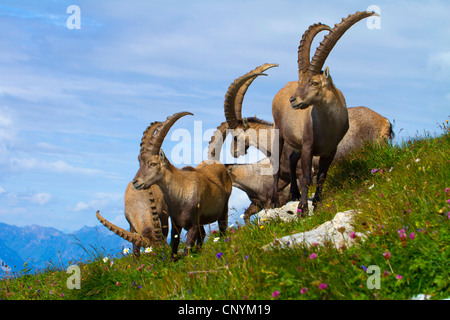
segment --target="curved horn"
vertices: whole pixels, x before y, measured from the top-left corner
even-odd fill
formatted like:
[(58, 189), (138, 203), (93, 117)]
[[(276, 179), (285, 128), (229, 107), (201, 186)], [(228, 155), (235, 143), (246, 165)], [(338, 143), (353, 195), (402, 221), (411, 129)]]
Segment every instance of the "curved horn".
[(220, 155), (222, 147), (228, 133), (227, 128), (228, 130), (228, 126), (227, 121), (223, 122), (219, 125), (211, 138), (209, 142), (208, 149), (208, 160), (220, 160)]
[(322, 31), (326, 30), (331, 31), (332, 29), (327, 25), (321, 23), (317, 23), (310, 26), (305, 32), (302, 37), (298, 50), (298, 65), (299, 71), (303, 71), (305, 69), (309, 68), (310, 64), (310, 50), (312, 42), (315, 36)]
[(193, 115), (192, 113), (188, 112), (178, 112), (180, 113), (176, 113), (173, 115), (168, 117), (167, 120), (158, 127), (157, 128), (149, 142), (150, 152), (150, 153), (155, 155), (159, 154), (160, 149), (165, 137), (170, 129), (177, 120), (182, 117), (188, 115)]
[(136, 233), (131, 232), (121, 228), (111, 223), (104, 218), (100, 215), (99, 211), (97, 211), (96, 214), (97, 219), (106, 227), (117, 235), (126, 240), (138, 246), (143, 247), (147, 247), (151, 246), (151, 242), (150, 239), (142, 237), (142, 236)]
[[(246, 81), (240, 88), (237, 94), (236, 95), (234, 106), (235, 111), (237, 119), (242, 119), (242, 108), (243, 100), (247, 90), (252, 83), (256, 78), (255, 76), (255, 78), (251, 78)], [(278, 65), (280, 64), (272, 64), (266, 63), (262, 65), (249, 72), (248, 74), (262, 73), (271, 68), (280, 66)]]
[(379, 15), (372, 11), (370, 12), (364, 11), (362, 12), (357, 12), (348, 16), (347, 18), (343, 18), (341, 22), (335, 25), (328, 35), (326, 35), (320, 45), (316, 50), (315, 54), (311, 61), (310, 65), (308, 69), (314, 73), (320, 73), (326, 59), (336, 43), (345, 32), (352, 26), (359, 21), (367, 17), (374, 15)]
[(155, 131), (161, 124), (161, 122), (154, 122), (150, 124), (143, 133), (143, 137), (142, 137), (140, 145), (141, 149), (140, 151), (141, 153), (145, 150), (150, 147), (150, 140), (152, 137)]
[(156, 201), (153, 192), (151, 188), (148, 194), (149, 196), (151, 214), (153, 221), (153, 234), (155, 238), (156, 242), (160, 243), (164, 241), (164, 236), (162, 232), (162, 228), (160, 219), (159, 219)]
[(230, 129), (235, 129), (238, 125), (238, 119), (236, 115), (235, 108), (235, 103), (236, 95), (239, 90), (244, 83), (248, 80), (256, 77), (260, 75), (268, 76), (263, 73), (252, 73), (250, 72), (245, 75), (235, 80), (231, 83), (225, 96), (224, 107), (225, 115), (228, 125)]

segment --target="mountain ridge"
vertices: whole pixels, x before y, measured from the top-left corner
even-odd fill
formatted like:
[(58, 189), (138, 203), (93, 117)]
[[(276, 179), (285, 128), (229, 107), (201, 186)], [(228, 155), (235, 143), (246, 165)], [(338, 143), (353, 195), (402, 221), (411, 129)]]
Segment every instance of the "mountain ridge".
[[(113, 233), (100, 225), (92, 227), (84, 226), (75, 232), (67, 233), (63, 232), (52, 227), (45, 227), (37, 225), (33, 225), (21, 227), (0, 222), (0, 277), (5, 276), (6, 272), (19, 272), (24, 269), (24, 264), (26, 261), (28, 270), (38, 270), (53, 266), (62, 267), (68, 266), (70, 262), (74, 262), (80, 260), (85, 260), (96, 253), (109, 254), (115, 254), (121, 251), (125, 247), (130, 247), (131, 244), (117, 236)], [(89, 249), (95, 248), (95, 253)]]

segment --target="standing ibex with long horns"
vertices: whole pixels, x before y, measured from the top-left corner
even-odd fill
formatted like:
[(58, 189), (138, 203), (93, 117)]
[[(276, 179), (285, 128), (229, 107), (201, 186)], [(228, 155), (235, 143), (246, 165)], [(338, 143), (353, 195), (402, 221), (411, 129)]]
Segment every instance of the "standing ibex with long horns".
[[(332, 29), (321, 23), (312, 25), (303, 35), (298, 51), (298, 57), (299, 79), (297, 83), (289, 83), (277, 93), (272, 104), (272, 111), (274, 122), (274, 128), (279, 130), (279, 147), (282, 149), (285, 141), (297, 151), (292, 154), (291, 163), (291, 168), (295, 168), (297, 162), (301, 160), (302, 174), (300, 178), (301, 192), (300, 202), (298, 208), (303, 217), (308, 211), (307, 199), (309, 187), (312, 181), (312, 162), (313, 156), (319, 156), (319, 164), (317, 188), (313, 200), (314, 207), (320, 201), (323, 186), (328, 169), (334, 158), (337, 147), (349, 128), (348, 113), (344, 96), (340, 90), (335, 87), (331, 78), (329, 68), (322, 69), (326, 59), (334, 46), (343, 34), (353, 25), (357, 22), (376, 13), (372, 12), (357, 12), (344, 19)], [(317, 49), (314, 56), (310, 62), (310, 48), (314, 37), (320, 32), (325, 30), (330, 31)], [(274, 182), (272, 190), (272, 202), (276, 204), (278, 195), (277, 190), (279, 171), (274, 174)], [(291, 187), (295, 186), (291, 182)]]
[(158, 126), (147, 143), (143, 144), (138, 158), (140, 166), (132, 185), (138, 190), (146, 189), (155, 184), (160, 188), (164, 196), (164, 200), (167, 205), (172, 224), (171, 237), (172, 258), (176, 257), (180, 240), (180, 235), (182, 228), (188, 230), (186, 244), (188, 248), (192, 247), (195, 241), (200, 246), (205, 235), (204, 225), (218, 221), (220, 234), (224, 234), (228, 223), (228, 202), (232, 189), (232, 181), (229, 173), (225, 166), (218, 162), (202, 162), (195, 168), (187, 166), (181, 169), (174, 167), (166, 157), (161, 147), (165, 137), (173, 124), (180, 118), (186, 115), (193, 115), (189, 112), (179, 112), (170, 117), (162, 124)]
[[(136, 256), (139, 256), (141, 247), (148, 247), (164, 243), (167, 237), (168, 231), (168, 221), (167, 206), (164, 201), (162, 191), (157, 185), (152, 185), (148, 190), (136, 190), (130, 182), (127, 186), (124, 197), (125, 207), (125, 216), (130, 226), (130, 231), (125, 230), (115, 225), (102, 217), (98, 210), (96, 215), (99, 221), (106, 227), (121, 237), (133, 244), (133, 251)], [(154, 122), (145, 130), (140, 146), (147, 145), (155, 129), (160, 126), (162, 122)]]
[[(255, 117), (242, 118), (242, 102), (245, 95), (241, 94), (243, 86), (245, 93), (254, 77), (248, 78), (253, 74), (257, 75), (271, 67), (278, 66), (274, 64), (264, 64), (235, 80), (229, 87), (224, 104), (225, 116), (227, 121), (220, 124), (210, 142), (209, 147), (209, 159), (216, 159), (220, 158), (220, 151), (224, 140), (231, 127), (233, 142), (231, 153), (235, 158), (245, 154), (251, 145), (270, 156), (271, 152), (271, 145), (260, 146), (262, 141), (271, 141), (267, 137), (273, 128), (273, 124)], [(353, 107), (348, 109), (349, 129), (339, 144), (333, 162), (340, 160), (352, 151), (362, 147), (364, 143), (371, 142), (371, 143), (380, 142), (393, 138), (394, 134), (389, 120), (367, 107)], [(225, 164), (231, 174), (234, 186), (246, 192), (251, 200), (251, 204), (244, 214), (244, 220), (247, 222), (251, 215), (264, 208), (268, 208), (270, 201), (269, 194), (272, 190), (273, 178), (262, 174), (263, 169), (267, 172), (270, 165), (266, 158), (257, 163), (251, 164)], [(291, 182), (289, 158), (294, 149), (285, 141), (280, 160), (280, 181), (278, 185), (279, 205), (284, 205), (288, 200), (285, 187)], [(317, 171), (319, 164), (319, 157), (313, 157), (313, 171)], [(296, 175), (301, 175), (301, 169), (299, 165), (295, 169)], [(299, 190), (296, 183), (293, 190)], [(263, 139), (259, 135), (267, 135)]]

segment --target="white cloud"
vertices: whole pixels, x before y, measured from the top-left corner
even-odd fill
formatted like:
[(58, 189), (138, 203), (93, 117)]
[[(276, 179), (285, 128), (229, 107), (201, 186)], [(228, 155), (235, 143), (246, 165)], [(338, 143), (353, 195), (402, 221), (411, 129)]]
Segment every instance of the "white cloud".
[(0, 194), (1, 194), (6, 192), (5, 189), (0, 186)]
[(104, 208), (109, 207), (112, 205), (116, 205), (119, 201), (122, 201), (124, 194), (116, 193), (111, 193), (99, 192), (94, 195), (95, 198), (91, 200), (87, 203), (82, 201), (77, 202), (74, 207), (69, 208), (70, 211), (77, 212), (81, 212), (86, 210), (95, 211), (100, 210)]
[(437, 68), (441, 71), (447, 73), (450, 71), (450, 51), (445, 51), (443, 52), (431, 53), (429, 57), (428, 62), (429, 66)]
[(74, 208), (72, 208), (73, 211), (78, 212), (83, 211), (89, 208), (89, 205), (85, 203), (80, 201), (80, 202), (77, 203)]
[(12, 116), (12, 112), (9, 108), (0, 106), (0, 145), (5, 145), (10, 143), (14, 140), (17, 130), (15, 129), (13, 120)]
[(39, 205), (42, 206), (46, 204), (51, 201), (52, 197), (51, 194), (47, 193), (38, 193), (31, 196), (30, 200), (31, 202)]
[(100, 170), (88, 168), (76, 167), (62, 160), (52, 161), (39, 160), (34, 158), (26, 157), (21, 158), (14, 158), (10, 159), (11, 167), (17, 169), (29, 169), (27, 170), (36, 169), (41, 170), (48, 171), (61, 174), (65, 173), (74, 174), (82, 174), (93, 175), (102, 173), (102, 171)]

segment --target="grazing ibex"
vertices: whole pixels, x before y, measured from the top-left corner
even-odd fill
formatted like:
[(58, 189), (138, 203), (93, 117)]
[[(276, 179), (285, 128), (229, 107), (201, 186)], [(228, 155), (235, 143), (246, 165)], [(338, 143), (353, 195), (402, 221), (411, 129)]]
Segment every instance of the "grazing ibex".
[(127, 187), (125, 194), (125, 215), (127, 220), (130, 225), (130, 231), (125, 230), (115, 225), (104, 218), (100, 214), (97, 210), (97, 218), (103, 225), (124, 239), (133, 243), (133, 252), (136, 256), (140, 256), (140, 247), (144, 248), (165, 243), (168, 232), (168, 220), (167, 209), (161, 191), (157, 186), (152, 186), (151, 190), (135, 190), (130, 181)]
[(171, 235), (172, 258), (176, 258), (180, 239), (180, 233), (183, 227), (187, 232), (186, 244), (188, 248), (193, 247), (195, 240), (200, 247), (206, 234), (203, 225), (218, 221), (220, 233), (224, 234), (228, 221), (228, 202), (232, 189), (232, 182), (229, 172), (223, 164), (216, 162), (208, 163), (202, 162), (195, 168), (187, 166), (181, 169), (174, 167), (166, 157), (161, 149), (164, 139), (171, 127), (179, 118), (192, 113), (188, 112), (179, 112), (168, 118), (163, 124), (158, 126), (149, 141), (142, 145), (139, 157), (140, 167), (133, 181), (133, 186), (138, 190), (146, 189), (155, 184), (160, 188), (164, 196), (164, 200), (167, 205), (172, 224)]
[[(154, 184), (147, 190), (136, 190), (130, 182), (127, 186), (124, 197), (125, 207), (125, 216), (130, 226), (130, 231), (125, 230), (113, 224), (102, 217), (97, 210), (97, 217), (102, 224), (121, 237), (133, 244), (133, 251), (136, 256), (139, 256), (141, 247), (147, 247), (164, 243), (167, 237), (168, 231), (168, 221), (167, 206), (163, 199), (163, 195), (160, 188)], [(149, 126), (145, 132), (149, 132), (153, 133), (161, 123), (156, 121)], [(141, 147), (151, 138), (151, 134), (144, 134), (141, 143)]]
[[(298, 52), (299, 79), (297, 83), (291, 82), (281, 89), (274, 98), (272, 105), (272, 111), (274, 122), (274, 128), (279, 130), (279, 148), (283, 148), (285, 141), (297, 151), (292, 154), (291, 161), (291, 168), (296, 168), (297, 162), (301, 159), (302, 176), (299, 178), (302, 191), (298, 208), (304, 216), (308, 211), (307, 195), (309, 187), (312, 181), (311, 173), (313, 156), (319, 156), (319, 167), (317, 179), (317, 186), (313, 201), (315, 207), (320, 200), (323, 186), (329, 167), (333, 160), (336, 153), (337, 147), (349, 128), (348, 113), (344, 96), (340, 90), (335, 87), (331, 78), (329, 68), (322, 69), (325, 61), (334, 46), (343, 34), (354, 24), (362, 19), (375, 14), (375, 12), (357, 12), (344, 19), (332, 29), (321, 23), (312, 25), (303, 35)], [(313, 38), (322, 30), (330, 30), (329, 34), (325, 36), (310, 63), (310, 48)], [(278, 202), (278, 189), (279, 171), (274, 174), (274, 182), (271, 194), (273, 204)], [(291, 184), (291, 188), (296, 186), (295, 182)]]
[[(257, 118), (242, 118), (242, 104), (243, 96), (240, 96), (239, 103), (232, 97), (241, 90), (237, 85), (237, 80), (230, 85), (224, 107), (227, 121), (219, 125), (209, 145), (209, 158), (218, 157), (224, 139), (230, 126), (234, 127), (233, 133), (234, 146), (231, 150), (233, 156), (237, 157), (245, 154), (251, 145), (270, 155), (271, 150), (270, 145), (261, 147), (259, 142), (265, 140), (260, 138), (260, 134), (267, 135), (273, 127), (273, 124)], [(393, 138), (392, 126), (389, 120), (370, 109), (365, 107), (354, 107), (348, 109), (349, 129), (337, 148), (333, 163), (343, 158), (352, 151), (357, 149), (367, 142), (377, 142)], [(244, 219), (247, 223), (250, 216), (263, 208), (268, 208), (273, 182), (272, 176), (261, 175), (261, 168), (267, 169), (270, 165), (267, 158), (253, 164), (226, 164), (231, 173), (233, 181), (233, 186), (237, 187), (246, 192), (251, 201), (251, 206), (244, 212)], [(280, 181), (278, 185), (279, 205), (283, 205), (289, 200), (286, 196), (288, 188), (284, 189), (290, 181), (290, 170), (289, 157), (294, 149), (285, 142), (280, 161)], [(313, 168), (317, 172), (320, 157), (313, 157)], [(261, 72), (261, 66), (241, 77), (246, 79), (251, 74)], [(296, 172), (301, 175), (301, 168), (297, 165)], [(297, 185), (293, 188), (298, 190)]]
[[(272, 176), (262, 174), (262, 170), (268, 170), (271, 166), (270, 160), (266, 158), (256, 163), (248, 164), (225, 164), (225, 165), (230, 173), (233, 183), (233, 187), (236, 187), (245, 192), (251, 202), (250, 206), (244, 211), (244, 220), (247, 225), (251, 216), (256, 213), (265, 208), (270, 208), (271, 200), (269, 196), (269, 192), (272, 188), (273, 182)], [(279, 184), (279, 197), (280, 205), (286, 204), (290, 199), (289, 188), (287, 188), (288, 182), (282, 180), (284, 185)]]

